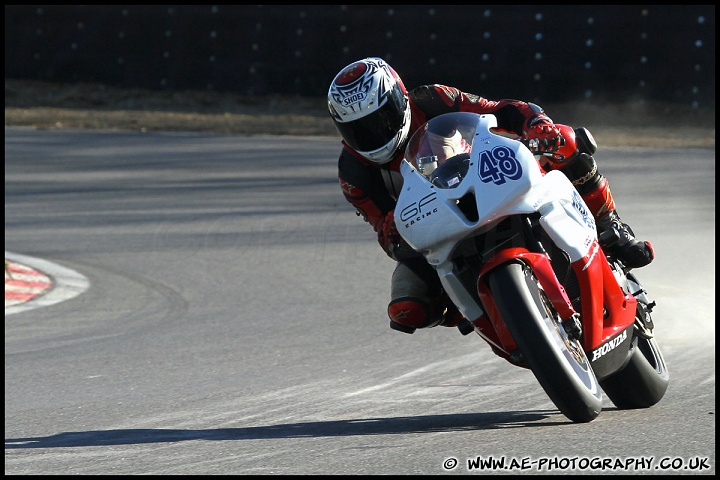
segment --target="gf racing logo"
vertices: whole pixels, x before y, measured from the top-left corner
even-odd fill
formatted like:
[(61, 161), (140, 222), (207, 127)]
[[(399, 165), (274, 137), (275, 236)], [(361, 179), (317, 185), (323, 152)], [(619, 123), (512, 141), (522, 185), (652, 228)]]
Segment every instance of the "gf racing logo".
[(416, 223), (438, 211), (432, 204), (436, 199), (437, 193), (433, 192), (402, 209), (399, 219), (405, 224), (405, 228), (408, 228)]

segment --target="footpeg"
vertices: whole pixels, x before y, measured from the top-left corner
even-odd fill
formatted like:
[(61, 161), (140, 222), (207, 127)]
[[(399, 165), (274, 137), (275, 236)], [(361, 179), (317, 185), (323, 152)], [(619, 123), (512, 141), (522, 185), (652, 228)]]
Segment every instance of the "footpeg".
[(463, 336), (465, 336), (471, 333), (475, 330), (474, 326), (471, 322), (466, 319), (462, 319), (457, 325), (457, 327), (460, 332)]

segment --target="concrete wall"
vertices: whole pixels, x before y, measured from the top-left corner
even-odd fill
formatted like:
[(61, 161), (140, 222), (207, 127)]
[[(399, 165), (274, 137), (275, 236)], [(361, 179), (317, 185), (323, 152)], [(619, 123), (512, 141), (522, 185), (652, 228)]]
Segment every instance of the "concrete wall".
[(116, 5), (112, 6), (72, 5), (5, 5), (5, 78), (46, 80), (56, 82), (98, 82), (118, 86), (157, 89), (207, 89), (253, 95), (284, 94), (322, 97), (335, 74), (344, 66), (364, 56), (380, 56), (392, 64), (410, 88), (423, 83), (443, 83), (491, 98), (519, 98), (537, 101), (564, 101), (588, 98), (598, 101), (659, 100), (714, 109), (715, 95), (715, 7), (711, 5), (665, 6), (612, 5), (608, 6), (491, 6), (234, 5)]

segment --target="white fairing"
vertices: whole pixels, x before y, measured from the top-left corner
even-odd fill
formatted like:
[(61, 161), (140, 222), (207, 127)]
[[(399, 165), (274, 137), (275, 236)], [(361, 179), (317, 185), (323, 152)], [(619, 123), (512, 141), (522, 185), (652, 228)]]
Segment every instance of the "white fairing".
[[(436, 268), (446, 290), (458, 306), (465, 305), (465, 309), (474, 310), (467, 302), (473, 303), (453, 275), (450, 258), (456, 245), (464, 238), (484, 231), (510, 215), (540, 212), (540, 223), (550, 237), (575, 261), (587, 255), (596, 235), (595, 222), (587, 206), (565, 175), (558, 171), (552, 171), (544, 175), (532, 153), (520, 142), (494, 134), (489, 130), (497, 125), (495, 116), (464, 113), (451, 113), (434, 118), (413, 135), (400, 168), (405, 181), (395, 209), (395, 217), (398, 231), (414, 249), (424, 254), (428, 262)], [(428, 151), (427, 132), (446, 131), (448, 136), (455, 136), (459, 130), (471, 149), (460, 172), (450, 165), (456, 157), (449, 159), (446, 165), (454, 172), (441, 178), (443, 163), (442, 152)], [(472, 221), (458, 208), (458, 199), (470, 194), (474, 195), (478, 214), (477, 220)], [(467, 319), (483, 313), (478, 305), (476, 311), (463, 311)], [(457, 124), (456, 131), (447, 131), (449, 125)], [(432, 169), (424, 169), (432, 161)]]

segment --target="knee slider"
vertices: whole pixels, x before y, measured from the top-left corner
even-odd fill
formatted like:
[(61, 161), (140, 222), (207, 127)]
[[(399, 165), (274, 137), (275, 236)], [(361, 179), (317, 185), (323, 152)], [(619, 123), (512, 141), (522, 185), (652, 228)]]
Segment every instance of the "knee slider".
[[(404, 297), (391, 301), (388, 307), (388, 312), (391, 322), (391, 327), (395, 324), (404, 327), (408, 327), (413, 329), (422, 328), (429, 325), (430, 319), (428, 303), (418, 298), (410, 297)], [(402, 328), (395, 328), (404, 332), (406, 330)]]

